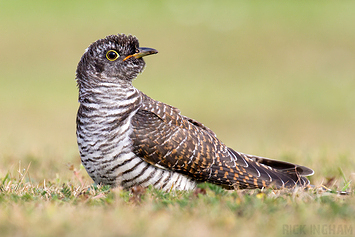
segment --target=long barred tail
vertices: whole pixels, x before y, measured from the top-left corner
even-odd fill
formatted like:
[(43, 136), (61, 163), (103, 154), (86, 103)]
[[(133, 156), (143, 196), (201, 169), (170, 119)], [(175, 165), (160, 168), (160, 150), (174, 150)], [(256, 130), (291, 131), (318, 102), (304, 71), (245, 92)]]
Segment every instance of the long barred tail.
[(306, 167), (282, 161), (274, 160), (262, 157), (250, 155), (234, 151), (233, 149), (228, 148), (231, 157), (231, 161), (226, 161), (227, 165), (222, 168), (221, 166), (213, 168), (220, 170), (216, 172), (217, 176), (213, 177), (210, 181), (223, 186), (229, 189), (237, 188), (246, 189), (269, 187), (280, 189), (281, 188), (292, 188), (296, 186), (307, 186), (310, 182), (305, 176), (313, 175), (314, 171)]

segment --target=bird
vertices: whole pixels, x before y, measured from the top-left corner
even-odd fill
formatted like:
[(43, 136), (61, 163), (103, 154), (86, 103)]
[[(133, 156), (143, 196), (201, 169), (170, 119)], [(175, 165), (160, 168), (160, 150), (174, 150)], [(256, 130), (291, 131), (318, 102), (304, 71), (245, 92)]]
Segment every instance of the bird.
[(86, 50), (79, 61), (76, 72), (76, 80), (79, 92), (79, 107), (76, 120), (76, 128), (77, 142), (82, 163), (89, 175), (96, 184), (127, 189), (134, 187), (146, 187), (150, 186), (168, 192), (174, 190), (191, 190), (196, 189), (197, 185), (205, 182), (217, 185), (229, 190), (240, 189), (255, 189), (272, 188), (276, 189), (302, 187), (306, 187), (311, 183), (307, 177), (313, 174), (313, 170), (304, 166), (238, 152), (227, 146), (219, 140), (213, 131), (201, 123), (191, 118), (182, 115), (179, 109), (151, 98), (133, 86), (132, 81), (142, 72), (146, 65), (143, 57), (159, 53), (155, 48), (139, 47), (139, 40), (133, 35), (118, 34), (107, 36), (92, 43)]

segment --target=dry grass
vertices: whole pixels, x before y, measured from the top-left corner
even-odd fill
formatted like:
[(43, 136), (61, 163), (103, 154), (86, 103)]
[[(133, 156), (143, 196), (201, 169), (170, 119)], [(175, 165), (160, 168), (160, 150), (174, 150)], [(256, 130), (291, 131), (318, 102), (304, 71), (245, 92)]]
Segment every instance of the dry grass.
[(0, 215), (0, 229), (3, 236), (146, 236), (230, 236), (246, 234), (250, 236), (259, 236), (261, 232), (265, 231), (265, 236), (286, 236), (295, 234), (299, 225), (305, 226), (301, 231), (306, 235), (315, 235), (317, 228), (321, 228), (319, 235), (324, 235), (325, 231), (347, 236), (353, 235), (354, 210), (354, 188), (351, 184), (345, 188), (351, 195), (341, 195), (331, 191), (326, 191), (320, 187), (307, 190), (300, 189), (292, 190), (252, 190), (226, 191), (217, 186), (206, 184), (200, 185), (199, 189), (193, 192), (179, 192), (165, 193), (158, 190), (138, 188), (127, 191), (118, 188), (111, 190), (107, 187), (97, 187), (86, 184), (89, 180), (82, 176), (83, 170), (77, 170), (73, 166), (69, 167), (73, 174), (72, 179), (62, 182), (59, 177), (54, 180), (45, 180), (40, 183), (34, 183), (29, 180), (28, 169), (19, 168), (17, 172), (18, 178), (9, 173), (1, 181), (0, 207), (2, 211)]

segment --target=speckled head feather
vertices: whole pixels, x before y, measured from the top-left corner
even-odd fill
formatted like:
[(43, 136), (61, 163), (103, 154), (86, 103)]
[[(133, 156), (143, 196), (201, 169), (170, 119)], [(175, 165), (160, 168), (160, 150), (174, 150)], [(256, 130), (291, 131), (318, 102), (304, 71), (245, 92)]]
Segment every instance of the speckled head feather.
[[(137, 38), (131, 35), (120, 34), (116, 35), (110, 35), (93, 43), (89, 46), (79, 62), (76, 73), (76, 77), (79, 88), (86, 87), (92, 87), (103, 82), (123, 83), (121, 81), (132, 81), (137, 75), (143, 71), (145, 64), (143, 58), (138, 58), (132, 57), (127, 60), (124, 60), (127, 56), (135, 54), (139, 51), (139, 43)], [(109, 60), (106, 53), (110, 52), (116, 52), (118, 57), (114, 60)], [(89, 77), (91, 81), (88, 81)]]

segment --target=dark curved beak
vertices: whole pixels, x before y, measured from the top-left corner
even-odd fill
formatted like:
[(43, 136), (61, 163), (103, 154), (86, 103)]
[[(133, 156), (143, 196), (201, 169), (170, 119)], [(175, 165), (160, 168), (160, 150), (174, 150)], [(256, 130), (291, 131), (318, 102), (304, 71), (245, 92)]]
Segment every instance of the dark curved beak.
[(144, 47), (140, 47), (139, 49), (138, 47), (139, 52), (132, 55), (128, 55), (127, 57), (123, 59), (123, 61), (127, 60), (129, 58), (134, 57), (138, 59), (139, 58), (149, 55), (153, 54), (157, 54), (159, 52), (156, 49)]

